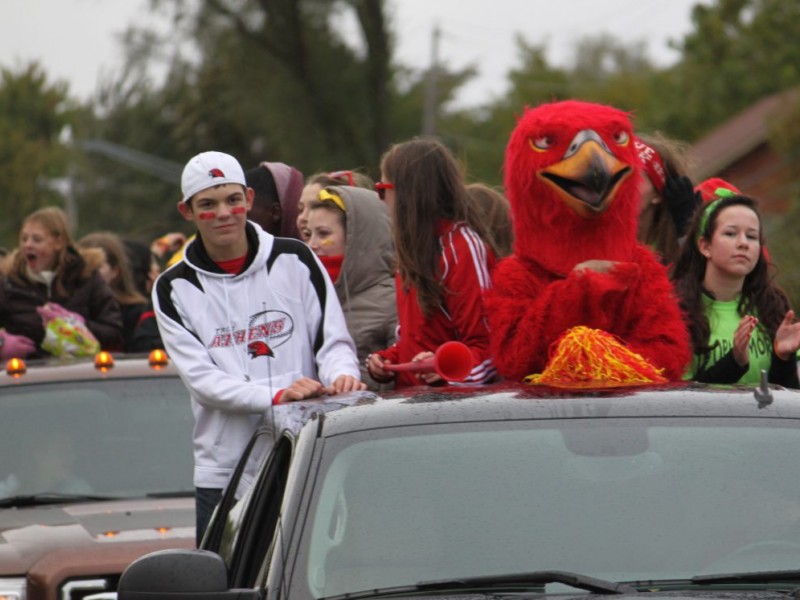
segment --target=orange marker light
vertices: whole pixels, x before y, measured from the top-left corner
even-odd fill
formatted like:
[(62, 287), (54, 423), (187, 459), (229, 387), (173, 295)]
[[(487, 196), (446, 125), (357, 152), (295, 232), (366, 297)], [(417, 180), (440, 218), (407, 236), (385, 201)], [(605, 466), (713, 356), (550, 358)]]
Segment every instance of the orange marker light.
[(160, 349), (153, 349), (149, 354), (148, 360), (150, 367), (156, 370), (166, 366), (169, 362), (168, 356), (164, 350)]
[(114, 367), (114, 360), (111, 354), (105, 351), (102, 351), (96, 354), (94, 362), (96, 368), (102, 372), (105, 372), (109, 370)]
[(16, 378), (21, 377), (27, 370), (27, 366), (24, 360), (17, 358), (11, 358), (6, 365), (6, 371), (9, 376)]

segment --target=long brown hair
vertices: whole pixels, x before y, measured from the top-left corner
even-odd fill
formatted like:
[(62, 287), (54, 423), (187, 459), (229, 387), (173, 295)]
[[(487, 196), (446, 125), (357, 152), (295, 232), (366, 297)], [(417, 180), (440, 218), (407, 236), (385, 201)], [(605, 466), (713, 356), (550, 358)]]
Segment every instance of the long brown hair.
[[(62, 242), (61, 247), (56, 256), (55, 272), (56, 274), (53, 283), (54, 289), (58, 295), (65, 296), (64, 278), (67, 268), (74, 265), (83, 266), (83, 260), (77, 252), (69, 230), (69, 223), (67, 215), (60, 207), (46, 207), (37, 210), (27, 216), (23, 221), (20, 231), (30, 223), (35, 223), (41, 226), (52, 236)], [(27, 274), (27, 262), (23, 252), (17, 250), (14, 256), (9, 271), (9, 277), (17, 282), (30, 283)]]
[(82, 248), (96, 248), (101, 249), (110, 267), (117, 269), (118, 275), (109, 285), (115, 298), (120, 305), (125, 305), (146, 303), (147, 299), (139, 292), (135, 284), (128, 256), (122, 241), (115, 233), (104, 231), (89, 233), (78, 241), (78, 246)]
[(672, 270), (672, 278), (687, 320), (695, 354), (701, 354), (709, 352), (710, 327), (702, 299), (703, 295), (711, 293), (703, 287), (707, 258), (701, 253), (698, 242), (701, 238), (710, 241), (717, 227), (718, 215), (727, 207), (740, 205), (751, 209), (759, 218), (759, 234), (762, 250), (755, 267), (744, 279), (738, 305), (739, 315), (750, 314), (757, 315), (759, 322), (773, 339), (789, 307), (788, 297), (774, 281), (773, 269), (763, 250), (764, 238), (762, 221), (756, 200), (747, 196), (737, 195), (724, 198), (705, 206), (695, 214), (680, 254)]
[(451, 152), (440, 142), (431, 138), (415, 138), (408, 141), (393, 145), (382, 157), (381, 170), (383, 177), (394, 185), (393, 234), (397, 258), (397, 265), (402, 285), (416, 289), (420, 308), (428, 316), (440, 305), (443, 291), (438, 270), (440, 250), (436, 228), (439, 218), (455, 222), (462, 221), (471, 226), (482, 239), (486, 239), (485, 228), (478, 218), (467, 196), (462, 170)]

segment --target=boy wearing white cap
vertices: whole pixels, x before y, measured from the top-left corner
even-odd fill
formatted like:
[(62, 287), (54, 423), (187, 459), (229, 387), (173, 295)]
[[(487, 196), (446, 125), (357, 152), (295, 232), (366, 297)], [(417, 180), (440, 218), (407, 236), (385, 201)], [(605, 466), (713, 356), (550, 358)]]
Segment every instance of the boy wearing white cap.
[(177, 203), (180, 214), (197, 227), (197, 237), (186, 246), (184, 259), (162, 274), (154, 286), (153, 301), (162, 340), (191, 395), (194, 417), (194, 483), (197, 489), (197, 535), (198, 543), (240, 455), (261, 418), (272, 404), (362, 389), (355, 349), (332, 283), (314, 253), (299, 240), (274, 237), (246, 218), (255, 194), (247, 185), (243, 171), (235, 157), (219, 152), (204, 152), (189, 160), (182, 174), (182, 199)]

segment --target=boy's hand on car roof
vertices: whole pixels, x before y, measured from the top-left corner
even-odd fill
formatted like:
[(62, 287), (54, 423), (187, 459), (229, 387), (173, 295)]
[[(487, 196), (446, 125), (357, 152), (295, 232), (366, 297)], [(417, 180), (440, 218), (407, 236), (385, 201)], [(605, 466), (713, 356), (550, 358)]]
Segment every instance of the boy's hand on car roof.
[(283, 390), (279, 400), (282, 402), (294, 401), (318, 397), (326, 393), (326, 388), (318, 381), (305, 377), (297, 380), (288, 387)]
[(366, 389), (366, 385), (357, 378), (350, 375), (341, 375), (336, 378), (331, 386), (326, 391), (331, 395), (353, 391), (361, 391)]

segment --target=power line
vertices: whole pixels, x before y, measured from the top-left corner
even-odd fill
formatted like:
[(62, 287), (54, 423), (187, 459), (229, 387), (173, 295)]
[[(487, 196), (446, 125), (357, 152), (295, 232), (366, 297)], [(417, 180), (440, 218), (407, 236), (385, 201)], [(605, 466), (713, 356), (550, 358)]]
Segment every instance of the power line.
[(76, 140), (75, 145), (85, 152), (103, 155), (125, 165), (154, 176), (168, 183), (175, 184), (180, 181), (183, 166), (176, 162), (149, 154), (124, 146), (103, 140), (93, 139), (86, 140)]

